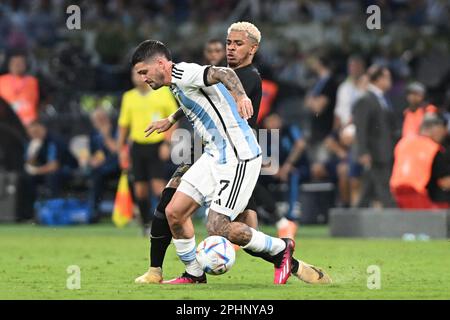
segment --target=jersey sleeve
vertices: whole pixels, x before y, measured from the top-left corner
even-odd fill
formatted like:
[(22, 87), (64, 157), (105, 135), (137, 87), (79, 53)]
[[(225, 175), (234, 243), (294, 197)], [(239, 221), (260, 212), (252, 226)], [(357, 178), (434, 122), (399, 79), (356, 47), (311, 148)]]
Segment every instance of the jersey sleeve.
[(208, 86), (207, 79), (207, 72), (210, 66), (209, 65), (201, 66), (197, 64), (193, 63), (189, 63), (181, 62), (173, 65), (172, 74), (172, 83), (173, 83), (183, 88), (199, 88)]

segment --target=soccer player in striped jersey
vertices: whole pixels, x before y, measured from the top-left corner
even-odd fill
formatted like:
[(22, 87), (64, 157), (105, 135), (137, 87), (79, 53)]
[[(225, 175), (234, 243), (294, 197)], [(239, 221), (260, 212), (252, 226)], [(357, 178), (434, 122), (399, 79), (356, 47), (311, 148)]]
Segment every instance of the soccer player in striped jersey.
[[(256, 129), (256, 117), (259, 107), (261, 96), (261, 80), (258, 71), (252, 64), (253, 58), (259, 46), (260, 36), (259, 30), (252, 24), (247, 22), (239, 22), (231, 25), (228, 30), (227, 45), (227, 61), (230, 67), (235, 71), (242, 83), (246, 93), (251, 99), (256, 116), (247, 120), (250, 126)], [(136, 279), (136, 283), (158, 283), (162, 281), (162, 266), (165, 253), (171, 239), (171, 234), (165, 216), (165, 209), (180, 182), (181, 178), (190, 166), (188, 165), (181, 165), (177, 170), (168, 184), (162, 195), (158, 208), (155, 212), (154, 224), (152, 226), (151, 248), (150, 255), (150, 268), (146, 273)], [(330, 281), (327, 275), (324, 275), (321, 270), (314, 267), (300, 260), (292, 259), (292, 273), (305, 282), (314, 283), (327, 283)], [(238, 216), (237, 220), (243, 222), (256, 229), (257, 227), (257, 220), (256, 211), (254, 203), (250, 200), (245, 211)], [(275, 263), (274, 257), (264, 252), (253, 252), (247, 249), (245, 251), (252, 255), (260, 257), (272, 263)], [(157, 130), (167, 130), (171, 123), (160, 119)], [(171, 117), (175, 119), (182, 117), (183, 113), (179, 111)]]
[(245, 208), (252, 193), (261, 169), (261, 150), (255, 136), (246, 120), (253, 115), (252, 103), (245, 93), (242, 84), (234, 71), (229, 68), (209, 66), (202, 66), (192, 63), (173, 63), (170, 52), (163, 43), (153, 40), (147, 40), (140, 44), (133, 54), (132, 63), (134, 69), (148, 85), (155, 89), (168, 85), (195, 129), (206, 143), (205, 152), (187, 171), (183, 176), (180, 185), (165, 209), (177, 254), (186, 266), (186, 271), (181, 277), (165, 282), (170, 284), (191, 283), (206, 283), (206, 276), (195, 258), (196, 246), (193, 224), (190, 217), (203, 204), (209, 204), (208, 228), (211, 233), (222, 236), (246, 249), (257, 252), (264, 252), (279, 259), (276, 283), (285, 284), (291, 273), (291, 260), (295, 245), (294, 240), (271, 237), (240, 222), (235, 221), (237, 217)]

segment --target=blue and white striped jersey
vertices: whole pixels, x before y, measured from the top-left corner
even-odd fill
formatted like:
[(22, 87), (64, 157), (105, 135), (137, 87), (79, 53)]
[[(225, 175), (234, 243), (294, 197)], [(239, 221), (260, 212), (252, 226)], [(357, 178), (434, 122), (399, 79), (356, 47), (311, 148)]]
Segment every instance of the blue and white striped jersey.
[(206, 78), (208, 66), (201, 66), (197, 64), (181, 62), (173, 65), (171, 85), (170, 89), (180, 103), (182, 109), (193, 126), (195, 131), (201, 136), (205, 143), (205, 152), (218, 159), (219, 163), (226, 163), (228, 159), (249, 160), (261, 155), (261, 149), (253, 132), (247, 121), (240, 116), (237, 109), (237, 105), (233, 97), (223, 84), (208, 85)]

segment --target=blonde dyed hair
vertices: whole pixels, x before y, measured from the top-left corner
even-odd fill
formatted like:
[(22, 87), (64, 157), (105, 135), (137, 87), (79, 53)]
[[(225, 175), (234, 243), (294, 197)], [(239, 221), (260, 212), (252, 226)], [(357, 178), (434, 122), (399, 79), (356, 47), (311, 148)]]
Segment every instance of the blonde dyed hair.
[(228, 34), (232, 31), (242, 31), (246, 32), (248, 37), (251, 38), (259, 44), (261, 39), (261, 34), (257, 27), (253, 24), (249, 22), (236, 22), (231, 25), (228, 29)]

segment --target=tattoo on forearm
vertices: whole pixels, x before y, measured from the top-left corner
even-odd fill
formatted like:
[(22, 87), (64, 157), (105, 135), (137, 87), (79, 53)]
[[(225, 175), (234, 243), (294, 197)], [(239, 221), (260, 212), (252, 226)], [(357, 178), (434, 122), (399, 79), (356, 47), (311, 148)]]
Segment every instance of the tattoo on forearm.
[(240, 80), (235, 72), (231, 68), (219, 67), (215, 67), (213, 66), (209, 68), (207, 75), (207, 80), (209, 84), (214, 84), (219, 82), (223, 83), (228, 90), (236, 97), (240, 96), (245, 95), (245, 91)]

